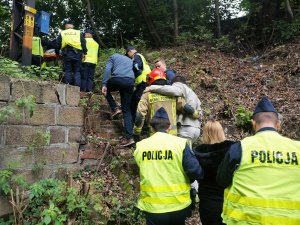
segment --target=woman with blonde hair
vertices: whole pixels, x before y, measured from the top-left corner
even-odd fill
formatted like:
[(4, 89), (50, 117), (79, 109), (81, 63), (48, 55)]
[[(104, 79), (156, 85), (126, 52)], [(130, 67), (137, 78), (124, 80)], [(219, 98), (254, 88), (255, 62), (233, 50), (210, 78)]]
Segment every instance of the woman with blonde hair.
[(202, 144), (193, 149), (196, 156), (204, 171), (204, 176), (203, 180), (199, 181), (198, 194), (200, 201), (199, 208), (200, 218), (203, 225), (219, 225), (223, 224), (221, 216), (222, 211), (223, 199), (223, 194), (224, 188), (220, 187), (216, 182), (216, 176), (218, 167), (224, 156), (232, 144), (236, 142), (226, 140), (225, 134), (220, 122), (213, 120), (214, 121), (209, 121), (204, 125), (202, 139)]

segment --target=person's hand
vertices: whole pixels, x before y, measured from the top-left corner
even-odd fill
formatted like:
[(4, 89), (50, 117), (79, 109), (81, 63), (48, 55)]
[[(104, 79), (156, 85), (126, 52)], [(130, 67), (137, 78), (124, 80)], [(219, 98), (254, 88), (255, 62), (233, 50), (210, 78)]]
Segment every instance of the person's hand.
[(102, 88), (102, 93), (105, 97), (107, 94), (107, 88), (108, 87), (104, 86)]
[(82, 61), (85, 61), (86, 57), (86, 55), (83, 55), (82, 57)]
[(150, 92), (150, 87), (149, 86), (145, 88), (144, 92)]

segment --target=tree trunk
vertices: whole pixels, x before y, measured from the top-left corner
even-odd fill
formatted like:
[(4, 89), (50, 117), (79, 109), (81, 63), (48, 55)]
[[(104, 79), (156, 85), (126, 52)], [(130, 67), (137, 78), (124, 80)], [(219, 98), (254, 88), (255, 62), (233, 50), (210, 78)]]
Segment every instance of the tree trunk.
[(173, 5), (174, 21), (174, 37), (175, 43), (177, 39), (179, 34), (178, 16), (178, 7), (177, 0), (173, 0)]
[(90, 0), (85, 0), (87, 5), (87, 13), (88, 19), (90, 22), (92, 28), (95, 32), (95, 36), (96, 36), (95, 38), (96, 40), (102, 47), (107, 48), (107, 47), (102, 40), (99, 34), (99, 33), (96, 28), (95, 23), (92, 16), (92, 12)]
[(216, 30), (216, 37), (219, 38), (220, 38), (221, 34), (221, 30), (220, 17), (219, 9), (220, 3), (219, 5), (219, 0), (214, 0), (215, 7), (215, 11), (214, 15), (215, 14)]
[(291, 7), (290, 2), (289, 0), (285, 0), (285, 8), (286, 12), (289, 22), (292, 22), (294, 18), (294, 17)]
[(147, 10), (147, 7), (146, 0), (137, 0), (138, 5), (140, 9), (141, 13), (143, 16), (145, 20), (150, 33), (154, 41), (155, 46), (160, 47), (162, 45), (162, 41), (156, 30), (152, 20)]

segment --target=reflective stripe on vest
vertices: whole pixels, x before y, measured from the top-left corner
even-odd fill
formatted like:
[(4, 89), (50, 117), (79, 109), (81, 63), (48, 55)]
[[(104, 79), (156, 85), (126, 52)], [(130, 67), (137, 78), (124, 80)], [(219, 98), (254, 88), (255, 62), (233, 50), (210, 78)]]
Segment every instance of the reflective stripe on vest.
[(138, 143), (134, 155), (135, 159), (140, 169), (140, 196), (137, 207), (144, 211), (154, 213), (160, 213), (171, 212), (183, 209), (187, 207), (191, 204), (190, 193), (190, 184), (189, 180), (185, 174), (182, 164), (183, 151), (186, 144), (186, 139), (181, 138), (161, 132), (157, 132), (149, 138), (145, 139)]
[(148, 98), (149, 105), (150, 111), (150, 119), (153, 118), (153, 117), (155, 113), (160, 107), (164, 107), (168, 115), (170, 121), (171, 127), (168, 133), (170, 134), (177, 135), (177, 127), (176, 108), (176, 98), (171, 96), (167, 96), (156, 93), (149, 93)]
[(70, 46), (77, 49), (82, 50), (80, 38), (80, 31), (78, 30), (72, 29), (68, 29), (61, 32), (62, 42), (61, 49), (65, 48), (66, 46)]
[(296, 225), (300, 224), (300, 184), (299, 180), (300, 174), (300, 142), (291, 140), (280, 135), (274, 131), (262, 131), (241, 141), (242, 149), (242, 156), (241, 163), (234, 175), (232, 185), (226, 189), (224, 195), (223, 216), (223, 222), (227, 224), (246, 224), (279, 225)]
[(89, 63), (97, 64), (98, 60), (98, 54), (99, 44), (92, 38), (85, 38), (86, 42), (86, 46), (88, 51), (86, 56), (84, 62)]
[(35, 37), (35, 35), (32, 39), (32, 55), (42, 56), (43, 58), (44, 54), (43, 48), (42, 46), (40, 37)]
[(135, 53), (141, 57), (143, 64), (143, 70), (141, 74), (135, 79), (135, 85), (137, 85), (143, 82), (146, 82), (147, 75), (151, 72), (150, 65), (149, 67), (148, 63), (144, 57), (144, 56), (138, 53)]

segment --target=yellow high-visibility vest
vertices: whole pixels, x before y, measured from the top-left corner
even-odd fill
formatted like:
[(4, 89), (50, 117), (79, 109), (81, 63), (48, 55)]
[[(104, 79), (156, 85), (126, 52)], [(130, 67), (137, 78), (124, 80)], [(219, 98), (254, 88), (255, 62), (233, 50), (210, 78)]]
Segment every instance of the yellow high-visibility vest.
[(82, 50), (82, 48), (80, 38), (80, 31), (78, 30), (72, 29), (68, 29), (61, 32), (62, 41), (61, 48), (62, 49), (67, 46), (70, 46), (77, 49)]
[(144, 56), (138, 53), (135, 53), (141, 57), (143, 64), (143, 69), (141, 74), (137, 77), (136, 77), (135, 81), (135, 85), (137, 85), (143, 82), (147, 82), (146, 81), (147, 76), (151, 71), (150, 67), (148, 63), (144, 57)]
[(168, 133), (170, 134), (177, 135), (177, 129), (176, 110), (176, 98), (172, 96), (167, 96), (156, 93), (149, 93), (148, 97), (149, 107), (149, 115), (150, 119), (153, 118), (154, 115), (157, 110), (162, 107), (165, 109), (168, 115), (170, 121), (171, 127), (171, 128)]
[(222, 215), (224, 223), (228, 224), (287, 225), (300, 225), (300, 219), (300, 142), (282, 136), (274, 131), (262, 131), (251, 137), (246, 138), (241, 141), (242, 151), (242, 155), (241, 164), (234, 174), (232, 185), (225, 190), (224, 197), (223, 213)]
[(92, 38), (85, 38), (86, 42), (86, 46), (88, 51), (84, 61), (86, 63), (90, 63), (97, 64), (98, 60), (98, 54), (99, 44)]
[(168, 133), (157, 132), (149, 138), (143, 140), (137, 143), (135, 152), (134, 153), (134, 157), (140, 169), (140, 195), (137, 206), (141, 210), (152, 213), (160, 213), (171, 212), (184, 209), (191, 204), (190, 193), (190, 182), (184, 171), (182, 164), (183, 151), (187, 143), (186, 139), (167, 134)]
[(43, 58), (44, 54), (43, 47), (42, 48), (41, 39), (40, 37), (33, 36), (32, 41), (32, 55), (42, 56)]

